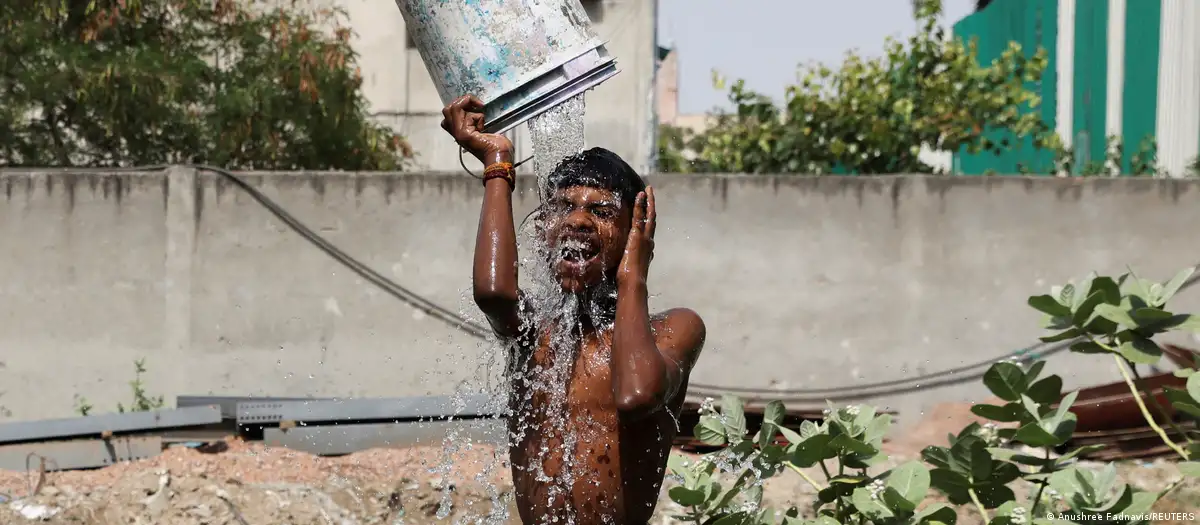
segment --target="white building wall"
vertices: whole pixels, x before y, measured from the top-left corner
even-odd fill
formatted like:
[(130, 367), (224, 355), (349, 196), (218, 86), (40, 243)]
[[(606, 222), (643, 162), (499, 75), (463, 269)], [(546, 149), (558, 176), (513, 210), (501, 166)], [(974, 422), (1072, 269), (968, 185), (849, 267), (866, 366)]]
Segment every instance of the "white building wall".
[[(416, 162), (419, 168), (440, 171), (460, 171), (458, 148), (440, 127), (442, 103), (417, 50), (408, 48), (404, 21), (394, 0), (308, 0), (312, 5), (337, 6), (346, 10), (355, 35), (353, 42), (364, 76), (364, 92), (376, 117), (394, 128), (408, 139), (417, 154)], [(607, 147), (620, 155), (636, 168), (643, 170), (651, 152), (649, 142), (655, 51), (654, 0), (595, 0), (598, 7), (589, 10), (600, 15), (593, 25), (615, 58), (621, 73), (587, 94), (587, 145)], [(511, 136), (516, 144), (518, 158), (530, 155), (527, 126), (520, 126)], [(473, 159), (467, 159), (467, 165), (474, 169), (480, 168)]]
[(1188, 166), (1195, 160), (1200, 149), (1200, 66), (1197, 62), (1199, 58), (1200, 34), (1195, 29), (1200, 26), (1200, 5), (1194, 0), (1163, 0), (1159, 74), (1158, 110), (1156, 132), (1160, 165), (1174, 178), (1188, 175)]

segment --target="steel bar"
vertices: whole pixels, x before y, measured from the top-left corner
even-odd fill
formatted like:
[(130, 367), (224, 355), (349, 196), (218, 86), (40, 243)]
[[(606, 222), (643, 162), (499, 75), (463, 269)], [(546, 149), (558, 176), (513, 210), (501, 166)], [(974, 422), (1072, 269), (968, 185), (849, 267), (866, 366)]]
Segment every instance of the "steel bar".
[(489, 417), (503, 415), (490, 407), (495, 402), (487, 396), (469, 396), (458, 398), (447, 396), (432, 396), (428, 397), (283, 401), (249, 402), (238, 403), (237, 420), (238, 425), (262, 425), (289, 421), (302, 422), (399, 421), (429, 419)]
[(506, 442), (507, 432), (506, 420), (500, 419), (471, 419), (473, 420), (349, 425), (302, 426), (287, 429), (275, 428), (264, 429), (264, 445), (277, 446), (319, 455), (342, 455), (375, 448), (394, 448), (416, 446), (438, 446), (451, 431), (456, 441), (470, 440), (477, 443), (499, 445)]
[(108, 414), (70, 418), (19, 422), (0, 424), (0, 444), (34, 441), (43, 441), (88, 436), (98, 436), (105, 433), (122, 433), (208, 425), (222, 422), (219, 406), (195, 406), (185, 408), (115, 414)]
[(65, 470), (104, 467), (123, 461), (135, 460), (157, 456), (162, 450), (162, 439), (157, 436), (137, 436), (135, 437), (119, 437), (108, 439), (96, 439), (32, 443), (0, 446), (0, 469), (14, 471), (41, 470), (43, 463), (47, 471)]
[(277, 397), (233, 396), (200, 396), (182, 395), (176, 397), (176, 406), (181, 408), (185, 407), (214, 405), (219, 406), (223, 417), (227, 419), (237, 419), (237, 407), (239, 403), (294, 401), (329, 400), (334, 398)]

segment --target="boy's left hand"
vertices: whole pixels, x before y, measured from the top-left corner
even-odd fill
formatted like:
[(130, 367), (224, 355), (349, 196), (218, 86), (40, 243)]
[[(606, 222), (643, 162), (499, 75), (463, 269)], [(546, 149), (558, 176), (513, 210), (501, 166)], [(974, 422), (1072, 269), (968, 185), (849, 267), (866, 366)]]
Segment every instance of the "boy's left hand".
[(624, 254), (617, 275), (618, 285), (639, 283), (644, 285), (647, 279), (649, 264), (653, 257), (654, 235), (656, 224), (656, 216), (654, 194), (653, 187), (647, 187), (645, 192), (639, 193), (635, 202), (632, 222)]

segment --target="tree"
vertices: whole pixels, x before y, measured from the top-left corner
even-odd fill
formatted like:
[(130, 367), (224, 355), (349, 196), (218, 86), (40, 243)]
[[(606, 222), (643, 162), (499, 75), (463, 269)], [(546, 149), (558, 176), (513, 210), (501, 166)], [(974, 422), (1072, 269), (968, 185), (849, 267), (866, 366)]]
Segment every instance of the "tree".
[[(850, 52), (839, 70), (822, 65), (802, 69), (802, 81), (787, 88), (783, 105), (746, 88), (741, 80), (733, 84), (728, 95), (736, 110), (712, 115), (709, 129), (688, 144), (697, 158), (696, 171), (759, 173), (912, 173), (933, 171), (917, 157), (922, 147), (946, 151), (996, 151), (1009, 145), (985, 138), (984, 131), (1003, 130), (1015, 137), (1037, 136), (1037, 146), (1056, 148), (1055, 135), (1039, 117), (1027, 110), (1038, 106), (1040, 98), (1028, 85), (1038, 81), (1047, 64), (1045, 49), (1028, 55), (1014, 42), (1000, 58), (988, 65), (978, 65), (976, 45), (949, 38), (937, 20), (942, 12), (940, 0), (917, 0), (918, 33), (903, 43), (889, 37), (884, 58), (865, 58)], [(719, 89), (725, 82), (717, 79)]]
[(371, 170), (400, 168), (411, 152), (403, 138), (369, 119), (361, 90), (362, 80), (341, 11), (315, 11), (236, 0), (26, 0), (0, 3), (0, 166), (120, 166), (171, 163), (204, 163), (239, 169), (332, 169)]

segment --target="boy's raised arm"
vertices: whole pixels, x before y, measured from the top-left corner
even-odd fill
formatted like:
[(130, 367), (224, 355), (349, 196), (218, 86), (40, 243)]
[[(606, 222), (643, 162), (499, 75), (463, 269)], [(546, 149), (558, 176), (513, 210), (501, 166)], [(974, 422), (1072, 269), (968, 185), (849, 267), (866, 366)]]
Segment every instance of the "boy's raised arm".
[[(516, 337), (520, 328), (517, 276), (517, 247), (512, 205), (512, 193), (515, 183), (511, 169), (513, 150), (512, 142), (502, 135), (483, 133), (484, 119), (482, 101), (472, 96), (463, 96), (444, 108), (442, 127), (452, 135), (461, 147), (481, 161), (489, 169), (485, 184), (485, 191), (477, 236), (473, 266), (473, 296), (476, 303), (487, 317), (493, 329), (502, 337)], [(505, 162), (509, 165), (507, 174), (503, 171)]]

